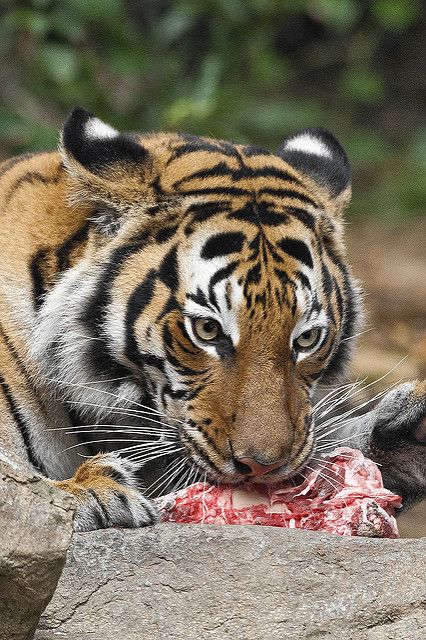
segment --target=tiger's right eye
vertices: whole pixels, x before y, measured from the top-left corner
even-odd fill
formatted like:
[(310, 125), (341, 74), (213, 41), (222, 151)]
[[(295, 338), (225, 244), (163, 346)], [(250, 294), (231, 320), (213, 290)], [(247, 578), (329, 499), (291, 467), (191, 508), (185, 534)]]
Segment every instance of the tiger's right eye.
[(197, 318), (192, 321), (193, 330), (195, 334), (200, 340), (205, 341), (212, 341), (218, 338), (222, 332), (222, 329), (220, 323), (213, 319), (205, 318)]

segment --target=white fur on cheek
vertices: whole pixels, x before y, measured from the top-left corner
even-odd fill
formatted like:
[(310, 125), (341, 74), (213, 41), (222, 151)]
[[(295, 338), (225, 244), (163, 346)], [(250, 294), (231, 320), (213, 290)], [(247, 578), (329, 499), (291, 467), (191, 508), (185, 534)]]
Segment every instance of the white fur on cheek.
[(332, 154), (324, 142), (308, 134), (303, 134), (301, 135), (289, 140), (285, 145), (285, 149), (291, 151), (297, 151), (323, 157), (332, 158)]

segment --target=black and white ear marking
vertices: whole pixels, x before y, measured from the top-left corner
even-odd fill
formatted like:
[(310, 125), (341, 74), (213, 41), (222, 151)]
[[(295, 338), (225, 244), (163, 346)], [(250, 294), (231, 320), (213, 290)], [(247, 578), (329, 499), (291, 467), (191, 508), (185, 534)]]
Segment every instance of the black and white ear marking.
[(64, 155), (74, 159), (88, 171), (95, 174), (102, 174), (105, 169), (117, 163), (126, 164), (130, 163), (140, 165), (146, 161), (149, 155), (146, 149), (128, 134), (122, 134), (81, 107), (76, 107), (71, 112), (63, 127), (61, 138), (61, 144)]
[(277, 154), (301, 172), (306, 174), (320, 185), (328, 188), (332, 196), (336, 197), (350, 186), (351, 178), (348, 159), (344, 150), (336, 138), (329, 132), (321, 128), (308, 128), (297, 133), (284, 141)]

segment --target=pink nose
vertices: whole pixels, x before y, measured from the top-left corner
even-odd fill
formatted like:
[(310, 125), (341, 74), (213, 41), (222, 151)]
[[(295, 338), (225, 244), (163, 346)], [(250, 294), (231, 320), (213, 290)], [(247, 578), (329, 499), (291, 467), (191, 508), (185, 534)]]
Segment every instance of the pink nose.
[(238, 471), (243, 474), (247, 475), (251, 477), (256, 477), (264, 475), (273, 470), (278, 468), (284, 464), (286, 460), (279, 460), (274, 463), (266, 465), (262, 464), (258, 462), (253, 458), (245, 457), (240, 458), (234, 458), (234, 463)]

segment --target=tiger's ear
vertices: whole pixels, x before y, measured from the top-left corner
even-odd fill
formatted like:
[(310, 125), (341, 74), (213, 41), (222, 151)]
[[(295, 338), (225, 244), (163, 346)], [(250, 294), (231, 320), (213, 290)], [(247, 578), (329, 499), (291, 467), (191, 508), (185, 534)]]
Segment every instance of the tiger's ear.
[(286, 139), (278, 151), (277, 154), (300, 172), (310, 178), (318, 185), (327, 191), (330, 201), (332, 213), (340, 215), (345, 207), (349, 203), (351, 195), (351, 175), (349, 163), (346, 153), (337, 139), (327, 130), (320, 128), (307, 128)]
[(71, 112), (63, 127), (61, 139), (62, 148), (68, 159), (72, 160), (89, 172), (99, 176), (110, 174), (110, 169), (115, 165), (133, 165), (141, 170), (149, 156), (148, 152), (135, 140), (127, 134), (122, 134), (81, 107), (76, 107)]
[(71, 112), (62, 129), (60, 151), (65, 165), (71, 177), (71, 188), (70, 199), (71, 203), (93, 203), (103, 210), (103, 220), (107, 210), (111, 216), (116, 227), (119, 214), (148, 204), (154, 199), (149, 187), (153, 164), (151, 155), (133, 135), (121, 133), (80, 107), (76, 107)]

